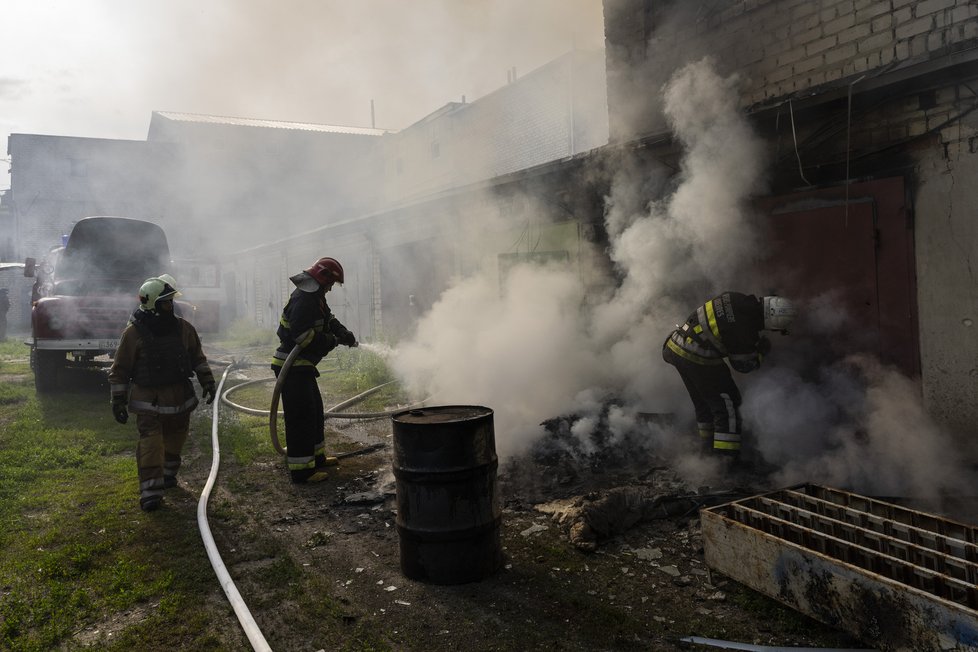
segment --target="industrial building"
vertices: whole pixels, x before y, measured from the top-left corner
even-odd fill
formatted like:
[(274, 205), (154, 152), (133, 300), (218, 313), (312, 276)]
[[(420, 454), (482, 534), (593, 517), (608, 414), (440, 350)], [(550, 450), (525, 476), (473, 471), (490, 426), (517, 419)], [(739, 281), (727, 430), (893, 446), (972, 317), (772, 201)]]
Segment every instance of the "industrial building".
[[(978, 422), (978, 339), (974, 331), (978, 302), (973, 262), (978, 251), (978, 228), (972, 213), (978, 132), (978, 7), (965, 0), (817, 0), (715, 0), (693, 4), (652, 0), (604, 0), (606, 53), (573, 52), (477, 101), (450, 103), (401, 131), (351, 130), (161, 113), (155, 114), (146, 143), (83, 142), (87, 156), (61, 150), (81, 139), (12, 135), (13, 185), (4, 202), (17, 232), (17, 255), (37, 255), (75, 218), (91, 213), (122, 212), (160, 219), (181, 250), (181, 239), (196, 223), (237, 217), (242, 227), (219, 245), (222, 324), (244, 317), (268, 328), (289, 290), (288, 273), (327, 249), (349, 264), (349, 281), (333, 310), (365, 337), (399, 337), (450, 281), (476, 267), (491, 265), (503, 275), (509, 262), (522, 258), (561, 261), (578, 270), (590, 293), (605, 293), (616, 277), (606, 255), (605, 199), (619, 172), (654, 179), (677, 169), (680, 148), (663, 116), (660, 88), (683, 65), (708, 57), (722, 76), (738, 75), (740, 107), (765, 144), (767, 186), (753, 201), (771, 235), (761, 266), (783, 291), (808, 301), (830, 293), (845, 312), (854, 350), (871, 351), (915, 381), (931, 415), (969, 444)], [(104, 149), (131, 177), (111, 192), (93, 192), (93, 186), (61, 182), (91, 178)], [(159, 176), (173, 182), (142, 190), (147, 178)], [(132, 190), (145, 200), (136, 206), (125, 193)], [(247, 144), (228, 147), (230, 133)], [(648, 202), (663, 191), (650, 184)], [(136, 166), (122, 156), (148, 157)], [(595, 82), (608, 92), (594, 95)]]

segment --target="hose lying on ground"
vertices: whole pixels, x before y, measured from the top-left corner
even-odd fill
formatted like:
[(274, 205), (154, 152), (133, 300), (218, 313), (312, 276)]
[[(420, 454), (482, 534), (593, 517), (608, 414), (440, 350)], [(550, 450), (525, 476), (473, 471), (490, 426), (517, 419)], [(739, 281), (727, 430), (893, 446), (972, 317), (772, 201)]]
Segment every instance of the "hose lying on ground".
[[(271, 414), (273, 441), (280, 453), (284, 455), (285, 451), (280, 448), (274, 428), (278, 395), (281, 389), (280, 383), (276, 382), (276, 390), (273, 396), (272, 411), (255, 410), (236, 405), (226, 398), (233, 388), (223, 391), (224, 384), (231, 370), (238, 367), (249, 366), (232, 360), (228, 362), (220, 361), (226, 365), (215, 393), (223, 399), (213, 403), (212, 414), (212, 461), (210, 473), (200, 496), (197, 511), (198, 528), (211, 565), (241, 625), (255, 652), (271, 652), (271, 648), (257, 624), (231, 578), (217, 548), (207, 520), (207, 506), (211, 491), (216, 481), (220, 460), (220, 451), (218, 433), (219, 418), (218, 412), (221, 401), (233, 407), (250, 413)], [(378, 443), (361, 449), (336, 455), (337, 459), (368, 453), (382, 448), (386, 444)], [(378, 391), (381, 387), (372, 389), (344, 402), (343, 406), (350, 405)], [(298, 351), (297, 346), (286, 362), (286, 366), (280, 376), (284, 375)], [(271, 379), (260, 379), (266, 381)]]
[[(223, 393), (219, 392), (222, 402), (239, 411), (252, 415), (269, 417), (269, 429), (272, 445), (279, 454), (286, 455), (286, 450), (279, 441), (277, 427), (278, 414), (283, 414), (278, 408), (279, 399), (284, 381), (300, 348), (296, 345), (286, 359), (277, 377), (273, 379), (265, 378), (247, 381), (230, 388)], [(364, 400), (396, 381), (388, 381), (365, 391), (326, 410), (324, 414), (326, 418), (347, 419), (370, 419), (387, 418), (400, 411), (422, 407), (428, 398), (412, 405), (387, 411), (363, 412), (341, 412), (339, 411)], [(273, 390), (270, 409), (264, 410), (243, 406), (228, 399), (230, 394), (252, 384), (267, 382), (275, 380), (275, 386)], [(377, 447), (368, 447), (353, 453), (369, 452)], [(332, 457), (346, 457), (351, 454), (346, 454)]]
[[(211, 490), (216, 480), (219, 464), (220, 453), (218, 435), (218, 411), (220, 402), (214, 402), (212, 412), (212, 441), (213, 455), (210, 473), (198, 503), (197, 516), (199, 530), (209, 559), (223, 589), (254, 650), (258, 652), (271, 652), (271, 648), (264, 637), (232, 580), (221, 558), (216, 546), (207, 521), (207, 504)], [(217, 388), (217, 394), (220, 395), (227, 376), (232, 367), (230, 365), (225, 369)]]

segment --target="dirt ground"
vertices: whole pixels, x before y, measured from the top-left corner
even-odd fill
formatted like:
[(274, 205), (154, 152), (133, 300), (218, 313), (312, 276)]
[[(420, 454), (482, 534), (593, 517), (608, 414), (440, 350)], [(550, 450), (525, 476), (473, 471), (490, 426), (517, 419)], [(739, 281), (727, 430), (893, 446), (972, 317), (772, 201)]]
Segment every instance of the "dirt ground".
[[(693, 636), (775, 646), (862, 647), (855, 641), (711, 571), (704, 564), (698, 505), (721, 501), (723, 493), (750, 490), (684, 486), (666, 463), (646, 453), (626, 450), (582, 457), (564, 449), (540, 449), (498, 467), (497, 488), (501, 509), (500, 536), (502, 567), (473, 583), (441, 585), (408, 579), (401, 569), (391, 446), (392, 422), (385, 420), (328, 422), (327, 445), (331, 451), (348, 451), (379, 444), (379, 450), (342, 459), (327, 482), (299, 487), (289, 484), (283, 462), (266, 462), (238, 468), (223, 465), (210, 501), (213, 525), (228, 570), (273, 650), (367, 649), (426, 650), (657, 650), (708, 649), (681, 641)], [(287, 603), (262, 600), (262, 581), (283, 551), (322, 582), (329, 617), (312, 624)], [(170, 502), (196, 502), (210, 468), (210, 454), (198, 444), (188, 448), (180, 489), (166, 497)], [(575, 512), (601, 504), (607, 509), (589, 532), (572, 531)], [(228, 512), (239, 516), (222, 521)]]

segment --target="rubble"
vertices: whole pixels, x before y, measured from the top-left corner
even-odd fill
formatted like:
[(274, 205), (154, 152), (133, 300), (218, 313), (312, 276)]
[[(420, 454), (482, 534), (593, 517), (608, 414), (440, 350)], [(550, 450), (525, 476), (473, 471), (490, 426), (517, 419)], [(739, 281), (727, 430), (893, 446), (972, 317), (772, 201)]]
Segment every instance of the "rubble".
[(727, 493), (700, 495), (661, 494), (655, 488), (646, 486), (623, 486), (567, 499), (562, 499), (536, 505), (535, 509), (551, 516), (552, 520), (565, 530), (570, 541), (576, 548), (588, 552), (594, 552), (603, 540), (607, 540), (628, 530), (639, 523), (655, 519), (694, 516), (701, 507), (719, 504), (734, 498), (735, 494)]

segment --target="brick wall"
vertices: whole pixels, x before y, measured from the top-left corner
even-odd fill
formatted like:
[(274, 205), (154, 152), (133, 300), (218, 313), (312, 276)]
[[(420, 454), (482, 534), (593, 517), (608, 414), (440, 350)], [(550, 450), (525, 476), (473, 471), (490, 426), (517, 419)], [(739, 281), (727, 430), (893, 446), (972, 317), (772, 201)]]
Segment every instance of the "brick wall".
[(829, 84), (853, 81), (978, 45), (978, 4), (971, 0), (720, 0), (698, 3), (666, 3), (654, 0), (605, 0), (609, 95), (612, 140), (623, 140), (661, 130), (662, 124), (654, 115), (658, 110), (652, 101), (637, 109), (632, 98), (658, 88), (678, 66), (708, 54), (715, 58), (725, 74), (737, 72), (744, 77), (744, 106), (770, 103)]

